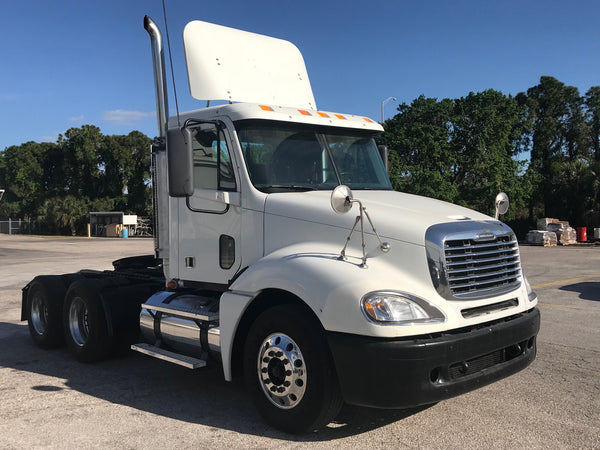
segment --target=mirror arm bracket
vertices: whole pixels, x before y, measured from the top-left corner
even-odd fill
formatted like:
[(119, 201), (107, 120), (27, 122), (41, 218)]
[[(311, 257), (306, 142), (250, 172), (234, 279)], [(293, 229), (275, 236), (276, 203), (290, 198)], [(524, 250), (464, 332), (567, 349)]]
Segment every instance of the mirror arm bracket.
[(391, 245), (387, 242), (383, 242), (380, 236), (376, 230), (370, 217), (366, 209), (358, 199), (352, 199), (350, 195), (346, 197), (346, 201), (351, 205), (355, 203), (359, 204), (359, 215), (357, 215), (353, 225), (347, 238), (344, 246), (340, 253), (339, 260), (347, 260), (346, 254), (346, 250), (349, 243), (358, 223), (360, 223), (362, 254), (362, 261), (360, 265), (361, 268), (368, 268), (367, 263), (366, 248), (364, 232), (364, 217), (366, 216), (373, 232), (376, 236), (380, 245), (379, 247), (382, 252), (387, 253), (391, 249)]

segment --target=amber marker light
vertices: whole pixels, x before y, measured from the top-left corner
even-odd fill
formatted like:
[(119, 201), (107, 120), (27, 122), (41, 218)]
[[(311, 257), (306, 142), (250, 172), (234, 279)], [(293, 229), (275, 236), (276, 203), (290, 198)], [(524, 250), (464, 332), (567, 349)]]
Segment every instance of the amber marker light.
[(376, 316), (373, 305), (371, 303), (367, 302), (363, 304), (365, 305), (364, 306), (366, 311), (373, 319), (376, 319)]

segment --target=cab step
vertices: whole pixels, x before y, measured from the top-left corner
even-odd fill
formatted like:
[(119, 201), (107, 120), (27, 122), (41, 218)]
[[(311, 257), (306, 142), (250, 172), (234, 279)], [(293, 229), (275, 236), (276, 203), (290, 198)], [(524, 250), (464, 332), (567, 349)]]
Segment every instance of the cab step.
[(141, 305), (141, 308), (151, 311), (161, 312), (175, 316), (208, 322), (217, 322), (219, 318), (219, 312), (208, 311), (207, 309), (199, 305), (198, 306), (191, 304), (178, 304), (158, 305), (147, 303)]
[(131, 344), (131, 349), (147, 355), (191, 369), (198, 369), (206, 366), (207, 362), (204, 360), (180, 354), (160, 348), (150, 344), (145, 343)]

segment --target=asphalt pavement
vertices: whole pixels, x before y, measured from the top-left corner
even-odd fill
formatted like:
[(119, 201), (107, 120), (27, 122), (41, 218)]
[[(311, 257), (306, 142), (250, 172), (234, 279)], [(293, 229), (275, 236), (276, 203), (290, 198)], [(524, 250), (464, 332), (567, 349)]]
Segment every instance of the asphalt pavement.
[[(554, 449), (573, 448), (600, 449), (600, 263), (600, 245), (575, 245), (564, 247), (521, 247), (523, 269), (537, 293), (542, 317), (537, 359), (524, 371), (476, 391), (420, 409), (394, 411), (345, 406), (336, 421), (322, 431), (302, 436), (291, 436), (264, 425), (247, 398), (241, 382), (226, 383), (218, 367), (193, 371), (136, 354), (94, 364), (78, 364), (64, 348), (48, 351), (37, 348), (30, 339), (26, 323), (20, 321), (21, 287), (37, 274), (70, 273), (83, 268), (103, 270), (111, 268), (111, 261), (121, 257), (153, 253), (153, 243), (151, 239), (51, 238), (0, 235), (0, 449), (46, 448), (71, 449), (126, 448), (136, 449), (159, 448), (344, 448), (509, 449), (515, 448)], [(377, 378), (387, 374), (376, 374), (365, 382), (377, 390)]]

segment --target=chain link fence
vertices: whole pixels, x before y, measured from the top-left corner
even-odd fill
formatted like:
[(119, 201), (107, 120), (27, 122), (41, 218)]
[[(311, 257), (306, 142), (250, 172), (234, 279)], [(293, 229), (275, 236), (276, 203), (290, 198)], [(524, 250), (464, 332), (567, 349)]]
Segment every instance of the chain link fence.
[(32, 226), (32, 222), (30, 219), (26, 220), (20, 219), (13, 219), (9, 218), (8, 220), (4, 220), (0, 221), (0, 233), (9, 234), (9, 235), (16, 234), (31, 234)]

